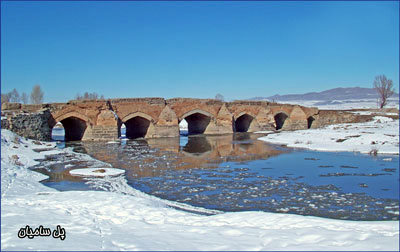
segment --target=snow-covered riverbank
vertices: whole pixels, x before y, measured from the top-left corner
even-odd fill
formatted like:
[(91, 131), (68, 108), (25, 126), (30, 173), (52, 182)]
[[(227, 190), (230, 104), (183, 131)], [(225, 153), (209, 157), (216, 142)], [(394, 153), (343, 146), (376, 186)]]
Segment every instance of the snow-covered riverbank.
[[(174, 203), (161, 200), (137, 191), (127, 185), (123, 176), (98, 178), (91, 181), (111, 191), (78, 191), (58, 192), (37, 182), (47, 177), (27, 169), (46, 155), (58, 153), (68, 155), (72, 150), (56, 150), (53, 143), (41, 143), (23, 139), (6, 130), (1, 131), (1, 250), (8, 250), (348, 250), (399, 250), (399, 221), (368, 222), (344, 221), (284, 214), (257, 212), (223, 213), (209, 216), (195, 214), (172, 208)], [(65, 241), (51, 237), (18, 238), (17, 233), (27, 225), (34, 229), (41, 225), (46, 228), (55, 229), (59, 225), (65, 229), (66, 235)], [(80, 153), (81, 158), (90, 158)], [(41, 148), (40, 152), (32, 151)]]
[(331, 125), (323, 128), (315, 129), (300, 130), (291, 132), (285, 131), (275, 134), (268, 135), (259, 139), (270, 143), (287, 145), (289, 147), (304, 148), (321, 151), (348, 151), (374, 154), (399, 154), (399, 120), (394, 120), (390, 118), (381, 116), (375, 116), (373, 121), (363, 123), (359, 123)]

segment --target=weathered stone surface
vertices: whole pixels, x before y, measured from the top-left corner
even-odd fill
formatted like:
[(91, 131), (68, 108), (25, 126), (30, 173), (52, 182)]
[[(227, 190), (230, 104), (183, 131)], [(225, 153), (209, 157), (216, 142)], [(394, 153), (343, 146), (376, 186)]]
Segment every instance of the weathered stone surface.
[(175, 125), (175, 127), (178, 123), (178, 119), (174, 111), (168, 105), (164, 107), (164, 108), (160, 114), (157, 122), (158, 126), (168, 126)]
[(21, 113), (11, 116), (6, 119), (2, 120), (1, 124), (2, 128), (10, 130), (21, 136), (32, 139), (43, 141), (51, 141), (51, 128), (48, 123), (49, 118), (52, 116), (49, 110), (44, 110), (34, 113)]
[(10, 124), (9, 120), (5, 117), (3, 118), (2, 116), (1, 123), (1, 128), (4, 129), (10, 129)]
[(165, 100), (161, 98), (137, 98), (135, 99), (113, 99), (109, 102), (111, 106), (113, 111), (117, 114), (121, 121), (124, 123), (128, 120), (136, 116), (139, 116), (148, 120), (152, 121), (152, 123), (156, 123), (159, 117), (165, 106)]
[(315, 128), (322, 127), (328, 125), (344, 123), (349, 123), (364, 122), (368, 121), (372, 119), (372, 115), (360, 115), (348, 112), (332, 110), (320, 110), (318, 114), (314, 115), (315, 120), (313, 123), (313, 127), (317, 127)]
[(113, 140), (118, 139), (119, 135), (118, 128), (114, 125), (95, 125), (88, 130), (85, 133), (84, 138), (81, 140), (89, 140), (93, 141), (102, 140)]
[(8, 103), (6, 102), (2, 104), (1, 109), (4, 110), (17, 110), (21, 109), (21, 104), (19, 103)]
[(195, 114), (191, 112), (199, 113), (208, 116), (212, 118), (216, 118), (220, 109), (224, 102), (217, 100), (202, 99), (180, 98), (175, 98), (173, 99), (166, 100), (166, 102), (171, 108), (177, 116), (179, 121), (182, 121), (185, 117)]
[(306, 119), (306, 115), (302, 109), (298, 106), (295, 106), (292, 110), (289, 116), (292, 121), (305, 121)]
[(159, 138), (164, 137), (178, 137), (179, 135), (179, 129), (178, 125), (155, 125), (154, 128), (153, 133), (146, 136), (147, 137)]
[(283, 128), (284, 129), (288, 130), (307, 129), (307, 119), (306, 115), (302, 109), (298, 106), (294, 106)]
[(275, 125), (273, 113), (272, 115), (270, 108), (268, 108), (262, 107), (256, 117), (256, 119), (259, 124), (260, 130), (268, 131), (276, 129), (275, 128), (274, 124)]
[(116, 129), (117, 127), (118, 121), (115, 114), (112, 111), (108, 110), (102, 110), (98, 116), (97, 117), (97, 122), (96, 124), (100, 126), (115, 126)]
[(175, 113), (170, 107), (170, 106), (166, 105), (160, 114), (157, 123), (154, 128), (154, 132), (153, 137), (175, 137), (179, 136), (179, 126), (178, 119)]
[(226, 106), (226, 104), (223, 104), (220, 109), (217, 115), (216, 122), (216, 129), (217, 133), (223, 134), (224, 133), (232, 133), (233, 131), (233, 124), (232, 126), (233, 116), (231, 112), (230, 112)]
[(46, 104), (21, 104), (21, 108), (19, 108), (23, 111), (30, 112), (37, 111), (41, 109), (46, 108)]
[(255, 119), (253, 119), (250, 124), (249, 128), (248, 128), (247, 132), (253, 132), (260, 131), (261, 129), (261, 128), (257, 120)]

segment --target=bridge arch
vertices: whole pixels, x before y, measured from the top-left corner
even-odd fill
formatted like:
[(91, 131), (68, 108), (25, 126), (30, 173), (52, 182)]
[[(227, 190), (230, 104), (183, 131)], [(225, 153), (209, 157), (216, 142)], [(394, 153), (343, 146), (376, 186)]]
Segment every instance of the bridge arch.
[(275, 125), (276, 130), (282, 129), (282, 127), (283, 127), (286, 120), (289, 117), (285, 112), (281, 111), (279, 112), (274, 115)]
[(313, 123), (315, 120), (316, 119), (312, 116), (309, 116), (307, 119), (307, 128), (310, 129), (311, 128)]
[(242, 112), (238, 114), (239, 115), (235, 118), (234, 127), (235, 125), (234, 131), (237, 132), (248, 132), (250, 128), (251, 125), (255, 119), (255, 117), (252, 113), (246, 112)]
[(153, 118), (149, 115), (142, 112), (135, 112), (125, 116), (121, 121), (125, 125), (126, 129), (126, 138), (132, 139), (148, 137), (149, 130), (154, 127), (154, 122)]
[(77, 141), (82, 140), (85, 134), (90, 123), (90, 121), (88, 117), (77, 112), (70, 112), (63, 114), (55, 118), (51, 126), (52, 129), (59, 121), (63, 126), (65, 132), (64, 139), (66, 141)]
[(185, 119), (187, 121), (188, 127), (188, 133), (189, 135), (194, 134), (204, 134), (211, 121), (214, 117), (212, 114), (206, 111), (198, 109), (194, 109), (182, 115), (181, 120)]
[(137, 112), (131, 113), (125, 116), (121, 119), (124, 123), (125, 122), (135, 117), (139, 117), (138, 116), (148, 120), (149, 121), (153, 123), (154, 123), (154, 119), (149, 115), (145, 113), (138, 111)]

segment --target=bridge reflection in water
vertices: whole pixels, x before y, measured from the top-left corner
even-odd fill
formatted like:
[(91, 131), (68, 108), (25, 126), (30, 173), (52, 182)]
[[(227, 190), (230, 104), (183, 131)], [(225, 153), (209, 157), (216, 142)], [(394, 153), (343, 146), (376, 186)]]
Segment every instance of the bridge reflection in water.
[[(236, 134), (216, 135), (202, 135), (184, 136), (173, 138), (159, 138), (151, 139), (125, 140), (113, 142), (60, 142), (58, 146), (62, 148), (69, 147), (73, 147), (74, 151), (91, 155), (95, 159), (108, 163), (117, 168), (125, 169), (127, 178), (150, 177), (158, 176), (169, 170), (201, 169), (216, 168), (223, 162), (245, 162), (255, 160), (266, 159), (289, 151), (276, 148), (256, 139), (262, 134), (246, 133), (234, 133)], [(79, 168), (93, 167), (96, 163), (95, 161), (85, 160), (80, 160), (72, 157), (64, 156), (52, 157), (35, 168), (50, 177), (44, 181), (50, 183), (64, 181), (67, 187), (69, 186), (68, 182), (82, 182), (82, 178), (70, 175), (68, 170)]]
[(196, 168), (216, 168), (221, 162), (244, 162), (254, 160), (265, 159), (285, 152), (256, 139), (261, 136), (260, 134), (244, 133), (235, 133), (237, 134), (218, 135), (214, 136), (204, 135), (183, 136), (175, 138), (160, 138), (122, 141), (114, 144), (101, 144), (94, 142), (82, 142), (78, 150), (86, 153), (99, 160), (109, 163), (114, 167), (125, 169), (127, 177), (146, 177), (159, 176), (164, 170), (180, 170)]
[[(94, 158), (101, 161), (106, 162), (117, 168), (125, 169), (128, 179), (142, 177), (151, 177), (158, 176), (167, 170), (179, 170), (205, 168), (217, 168), (222, 162), (245, 162), (255, 160), (264, 159), (284, 153), (289, 151), (287, 149), (283, 150), (269, 145), (262, 141), (256, 139), (263, 134), (245, 133), (234, 133), (236, 134), (216, 135), (199, 135), (149, 139), (127, 140), (112, 142), (86, 142), (82, 141), (72, 142), (60, 142), (59, 147), (63, 148), (72, 146), (75, 152), (88, 154)], [(68, 170), (79, 168), (93, 167), (97, 162), (93, 161), (72, 159), (65, 156), (50, 158), (51, 167), (45, 167), (47, 162), (44, 162), (35, 169), (49, 176), (46, 182), (58, 182), (63, 181), (68, 184), (66, 181), (75, 182), (83, 181), (82, 178), (70, 175)], [(59, 161), (54, 163), (55, 158)]]

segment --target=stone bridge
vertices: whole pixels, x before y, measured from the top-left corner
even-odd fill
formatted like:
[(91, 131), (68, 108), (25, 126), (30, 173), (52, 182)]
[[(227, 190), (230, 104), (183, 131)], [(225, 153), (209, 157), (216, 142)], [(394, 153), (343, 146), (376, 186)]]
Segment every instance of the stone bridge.
[(92, 100), (80, 101), (73, 100), (66, 103), (57, 103), (38, 105), (7, 104), (2, 107), (3, 111), (12, 108), (21, 112), (32, 112), (47, 109), (50, 113), (47, 122), (49, 132), (45, 133), (51, 136), (51, 129), (59, 122), (63, 125), (65, 132), (65, 140), (105, 140), (118, 139), (121, 134), (121, 125), (125, 125), (127, 138), (137, 138), (141, 137), (150, 138), (179, 136), (179, 123), (184, 120), (188, 121), (188, 134), (223, 134), (237, 132), (253, 132), (263, 130), (292, 130), (318, 127), (319, 110), (315, 108), (308, 108), (297, 105), (281, 104), (264, 101), (242, 101), (226, 102), (210, 99), (175, 98), (166, 100), (162, 98), (131, 98), (127, 99)]

